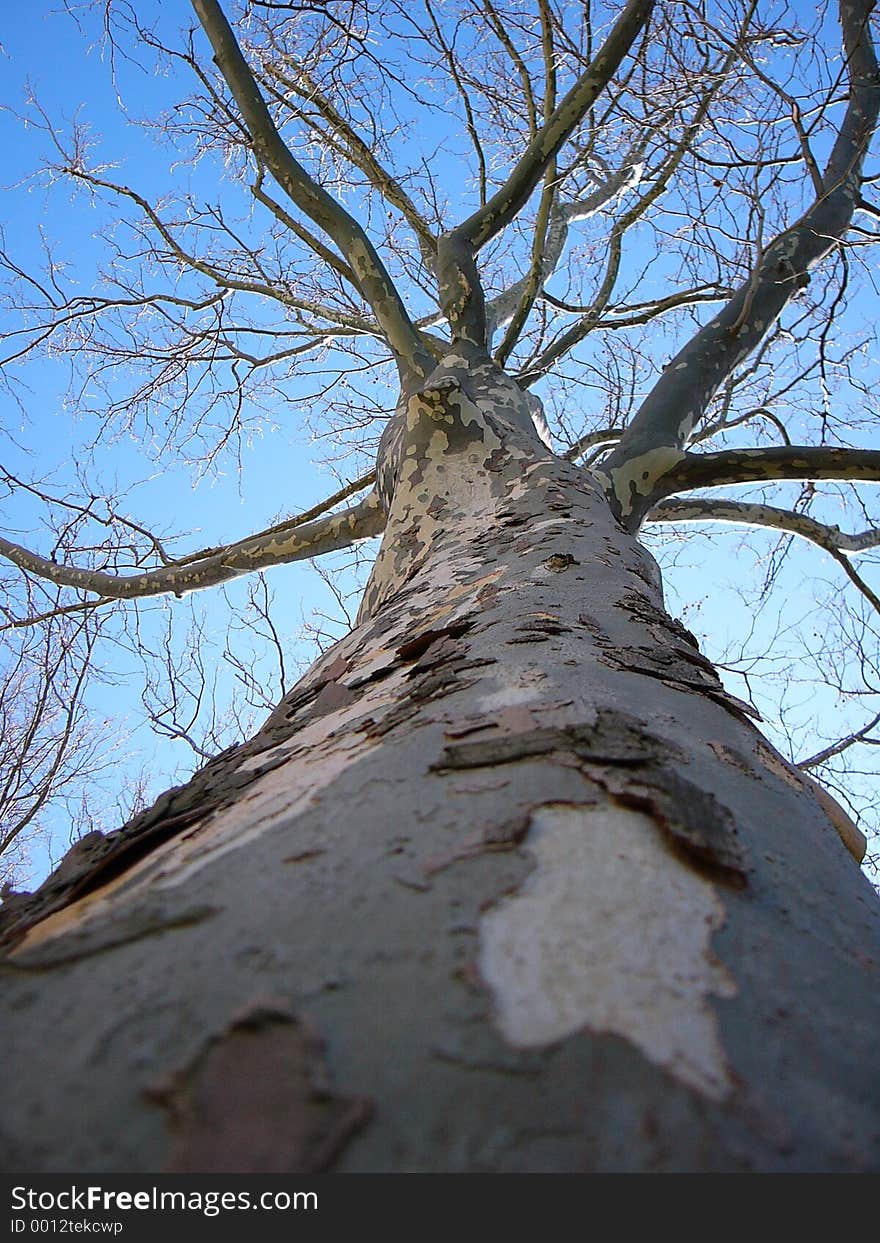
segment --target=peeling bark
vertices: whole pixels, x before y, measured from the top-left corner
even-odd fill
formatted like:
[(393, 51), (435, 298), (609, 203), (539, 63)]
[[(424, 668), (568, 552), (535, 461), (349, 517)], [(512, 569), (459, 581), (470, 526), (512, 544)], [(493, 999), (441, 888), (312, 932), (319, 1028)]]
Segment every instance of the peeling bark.
[(863, 1169), (878, 1165), (878, 1079), (865, 1071), (879, 1020), (877, 903), (812, 784), (771, 749), (682, 626), (665, 613), (656, 563), (614, 518), (602, 490), (585, 471), (551, 455), (535, 432), (526, 396), (477, 348), (460, 343), (391, 421), (378, 471), (387, 529), (357, 627), (314, 665), (246, 745), (227, 751), (116, 834), (85, 838), (39, 891), (3, 903), (2, 930), (7, 1085), (1, 1146), (9, 1170), (537, 1171)]

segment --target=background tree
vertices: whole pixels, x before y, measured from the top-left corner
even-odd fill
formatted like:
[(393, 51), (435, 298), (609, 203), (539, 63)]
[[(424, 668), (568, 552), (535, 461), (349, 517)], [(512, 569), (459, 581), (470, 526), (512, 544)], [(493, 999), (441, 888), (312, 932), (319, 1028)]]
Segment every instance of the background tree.
[[(854, 600), (812, 656), (839, 696), (872, 696), (878, 598), (851, 558), (869, 559), (878, 537), (861, 483), (880, 479), (880, 453), (857, 443), (870, 420), (868, 333), (852, 335), (846, 309), (872, 238), (865, 163), (880, 104), (869, 4), (842, 5), (839, 18), (746, 6), (489, 4), (248, 4), (241, 13), (193, 0), (201, 30), (175, 37), (141, 11), (103, 10), (111, 66), (133, 56), (197, 87), (155, 124), (185, 163), (170, 196), (119, 179), (90, 148), (86, 132), (35, 113), (56, 154), (50, 173), (114, 208), (108, 263), (93, 294), (77, 294), (52, 253), (42, 274), (4, 256), (17, 325), (8, 332), (10, 392), (38, 352), (62, 353), (95, 444), (124, 431), (155, 456), (217, 468), (279, 401), (310, 402), (305, 422), (347, 449), (341, 486), (329, 499), (247, 537), (187, 554), (84, 477), (78, 495), (6, 469), (7, 488), (54, 529), (52, 552), (2, 538), (0, 552), (17, 571), (6, 636), (73, 633), (80, 670), (90, 667), (99, 629), (122, 649), (164, 662), (167, 694), (144, 693), (153, 724), (206, 758), (223, 741), (224, 721), (201, 717), (211, 685), (198, 618), (182, 645), (137, 602), (227, 584), (250, 571), (333, 553), (385, 531), (353, 628), (288, 691), (285, 641), (261, 579), (239, 608), (250, 647), (227, 655), (255, 709), (266, 699), (254, 630), (275, 650), (281, 701), (253, 738), (231, 747), (114, 834), (88, 833), (35, 895), (8, 895), (4, 908), (11, 998), (24, 1036), (57, 1028), (68, 1071), (24, 1088), (11, 1107), (11, 1158), (33, 1168), (313, 1169), (318, 1168), (849, 1168), (867, 1160), (876, 1122), (858, 1051), (876, 1019), (867, 947), (878, 917), (850, 855), (863, 854), (858, 829), (832, 798), (764, 741), (686, 629), (664, 611), (655, 561), (634, 538), (645, 524), (739, 523), (783, 533), (765, 566), (756, 613), (785, 585), (792, 535), (816, 543), (853, 590)], [(75, 704), (51, 743), (45, 789), (77, 756), (79, 687), (62, 692), (63, 665), (45, 657), (31, 699)], [(878, 721), (869, 709), (801, 758), (812, 773), (871, 752)], [(89, 1138), (65, 1146), (33, 1120), (42, 1090), (91, 1117)], [(776, 653), (731, 653), (750, 691), (756, 660), (792, 683), (787, 620)], [(202, 196), (222, 161), (226, 200)], [(342, 1087), (316, 1086), (328, 1063)], [(713, 489), (750, 483), (733, 501)], [(860, 530), (840, 531), (848, 504)]]

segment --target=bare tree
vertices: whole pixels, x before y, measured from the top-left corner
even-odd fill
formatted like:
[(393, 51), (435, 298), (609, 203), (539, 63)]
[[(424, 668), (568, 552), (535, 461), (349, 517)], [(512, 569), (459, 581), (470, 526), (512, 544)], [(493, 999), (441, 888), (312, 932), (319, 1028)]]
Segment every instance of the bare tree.
[[(54, 546), (2, 537), (0, 551), (29, 593), (6, 612), (12, 631), (113, 618), (113, 638), (166, 667), (165, 692), (144, 691), (149, 717), (209, 762), (116, 832), (87, 835), (34, 894), (10, 894), (2, 907), (12, 1015), (24, 1051), (50, 1028), (58, 1071), (35, 1082), (23, 1059), (9, 1113), (11, 1167), (198, 1170), (857, 1168), (877, 1161), (877, 1081), (866, 1086), (862, 1053), (876, 1020), (877, 902), (857, 867), (865, 837), (815, 773), (834, 786), (876, 746), (877, 593), (869, 573), (879, 536), (865, 484), (880, 482), (880, 451), (870, 448), (871, 377), (857, 297), (874, 233), (869, 152), (880, 106), (870, 3), (855, 0), (807, 25), (797, 12), (750, 3), (577, 5), (480, 0), (227, 6), (192, 0), (198, 26), (175, 36), (161, 14), (102, 7), (108, 61), (121, 78), (131, 57), (195, 88), (151, 125), (198, 174), (164, 195), (117, 177), (80, 128), (30, 110), (54, 154), (47, 176), (113, 208), (106, 263), (93, 294), (78, 294), (51, 253), (42, 274), (3, 252), (16, 326), (7, 334), (7, 383), (23, 403), (19, 369), (41, 351), (64, 352), (73, 400), (93, 430), (93, 453), (123, 430), (161, 459), (218, 468), (283, 401), (309, 406), (303, 423), (337, 455), (338, 491), (254, 534), (190, 552), (84, 480), (79, 498), (7, 470), (10, 493), (41, 501)], [(836, 575), (822, 644), (805, 644), (825, 687), (868, 707), (804, 752), (801, 705), (790, 704), (788, 759), (754, 727), (756, 673), (792, 678), (787, 622), (772, 649), (731, 648), (721, 662), (747, 689), (740, 698), (663, 604), (660, 571), (639, 534), (735, 525), (772, 535), (748, 608), (757, 618), (786, 587), (792, 542), (809, 541)], [(208, 758), (224, 741), (197, 619), (181, 648), (172, 628), (142, 629), (142, 601), (220, 586), (252, 572), (350, 549), (383, 535), (352, 627), (292, 686), (284, 637), (258, 584), (241, 614), (274, 653), (280, 699), (256, 734)], [(230, 648), (228, 658), (255, 710), (267, 697), (256, 665)], [(81, 1140), (57, 1125), (68, 1109), (91, 1122)], [(224, 200), (201, 194), (222, 169)]]
[(0, 884), (10, 885), (45, 826), (45, 811), (59, 803), (69, 810), (71, 787), (92, 780), (110, 765), (110, 741), (97, 723), (85, 716), (81, 695), (99, 627), (91, 625), (91, 615), (71, 618), (58, 613), (51, 617), (42, 633), (29, 632), (6, 637), (0, 704), (0, 774)]

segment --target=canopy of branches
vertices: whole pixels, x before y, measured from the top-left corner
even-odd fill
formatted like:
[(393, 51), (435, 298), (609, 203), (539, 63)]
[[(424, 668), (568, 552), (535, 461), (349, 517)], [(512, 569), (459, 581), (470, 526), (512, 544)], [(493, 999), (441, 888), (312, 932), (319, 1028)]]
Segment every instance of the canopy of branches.
[[(876, 484), (878, 480), (875, 266), (880, 168), (870, 151), (880, 100), (871, 0), (815, 6), (795, 0), (333, 0), (329, 3), (193, 0), (192, 6), (66, 1), (60, 13), (41, 3), (11, 17), (4, 76), (3, 144), (12, 154), (2, 212), (0, 496), (3, 502), (0, 842), (7, 880), (25, 876), (36, 833), (72, 823), (74, 833), (137, 809), (153, 787), (142, 766), (173, 768), (180, 746), (201, 760), (243, 735), (286, 687), (302, 655), (296, 633), (324, 643), (338, 633), (384, 514), (374, 486), (377, 445), (401, 395), (416, 390), (455, 341), (489, 352), (533, 399), (534, 417), (555, 448), (593, 469), (622, 521), (643, 536), (667, 569), (672, 598), (740, 694), (754, 701), (775, 741), (843, 796), (871, 828), (871, 751), (880, 741)], [(319, 557), (320, 595), (287, 570), (267, 584), (265, 569)], [(175, 748), (128, 760), (139, 719)], [(289, 599), (299, 590), (317, 611), (302, 626)], [(53, 53), (71, 64), (65, 86), (48, 66)]]

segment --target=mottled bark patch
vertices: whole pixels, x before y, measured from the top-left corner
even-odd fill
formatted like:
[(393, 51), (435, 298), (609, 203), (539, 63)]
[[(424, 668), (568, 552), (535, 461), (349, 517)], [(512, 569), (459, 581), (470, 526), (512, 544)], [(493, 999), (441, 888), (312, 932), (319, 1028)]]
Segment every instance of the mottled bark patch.
[[(534, 1049), (561, 1041), (583, 1029), (616, 1034), (637, 1047), (644, 1057), (713, 1100), (725, 1098), (733, 1086), (709, 997), (733, 997), (736, 985), (711, 951), (711, 936), (724, 922), (724, 909), (712, 884), (669, 852), (650, 817), (629, 808), (550, 804), (535, 810), (526, 844), (537, 865), (518, 893), (499, 902), (482, 918), (479, 969), (493, 999), (496, 1025), (510, 1045)], [(590, 899), (583, 898), (586, 879)]]
[(257, 1005), (235, 1021), (223, 1032), (209, 1039), (192, 1060), (150, 1091), (148, 1097), (167, 1111), (173, 1149), (166, 1172), (312, 1174), (328, 1170), (349, 1139), (369, 1121), (373, 1107), (365, 1098), (341, 1096), (332, 1090), (324, 1060), (324, 1044), (300, 1019), (273, 1005)]

